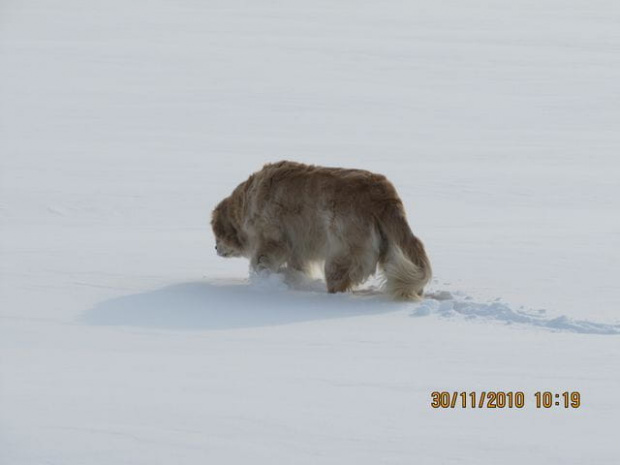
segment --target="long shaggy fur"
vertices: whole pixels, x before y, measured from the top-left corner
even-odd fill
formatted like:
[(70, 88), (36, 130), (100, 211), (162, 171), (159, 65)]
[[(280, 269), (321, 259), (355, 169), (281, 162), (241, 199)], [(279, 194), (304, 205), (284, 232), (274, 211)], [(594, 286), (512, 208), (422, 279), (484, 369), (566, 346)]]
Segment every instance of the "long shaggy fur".
[(431, 278), (431, 266), (421, 241), (413, 235), (407, 221), (402, 203), (394, 187), (384, 176), (361, 170), (322, 167), (284, 161), (266, 165), (238, 187), (214, 209), (211, 223), (216, 239), (216, 249), (220, 256), (243, 256), (250, 259), (251, 267), (257, 271), (266, 270), (275, 272), (283, 266), (306, 273), (314, 262), (323, 262), (328, 292), (344, 292), (363, 282), (380, 267), (384, 270), (386, 290), (396, 299), (413, 300), (421, 297), (425, 286)]

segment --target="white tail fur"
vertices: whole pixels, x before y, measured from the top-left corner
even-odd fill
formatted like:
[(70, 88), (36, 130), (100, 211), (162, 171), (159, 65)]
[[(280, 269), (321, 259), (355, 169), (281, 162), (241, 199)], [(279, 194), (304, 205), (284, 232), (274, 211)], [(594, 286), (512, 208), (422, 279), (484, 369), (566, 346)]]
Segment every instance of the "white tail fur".
[(383, 266), (383, 270), (385, 277), (385, 290), (397, 300), (420, 300), (424, 287), (431, 277), (429, 267), (422, 268), (411, 261), (403, 252), (399, 246), (392, 245), (389, 251)]

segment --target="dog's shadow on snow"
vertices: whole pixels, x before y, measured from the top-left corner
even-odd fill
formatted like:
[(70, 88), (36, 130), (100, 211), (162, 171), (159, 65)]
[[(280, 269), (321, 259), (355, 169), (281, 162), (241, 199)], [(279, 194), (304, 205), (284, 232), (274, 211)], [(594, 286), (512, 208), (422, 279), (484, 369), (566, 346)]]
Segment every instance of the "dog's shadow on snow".
[(392, 301), (377, 291), (369, 290), (348, 294), (328, 295), (324, 289), (290, 290), (256, 286), (245, 282), (196, 282), (177, 284), (146, 292), (114, 298), (100, 303), (83, 314), (82, 321), (88, 324), (106, 326), (123, 326), (158, 329), (193, 330), (218, 330), (272, 326), (310, 321), (378, 314), (403, 309), (401, 305)]
[(504, 303), (495, 301), (488, 303), (479, 302), (444, 291), (429, 293), (424, 301), (412, 306), (403, 302), (395, 302), (373, 287), (351, 293), (341, 294), (326, 294), (324, 283), (320, 281), (302, 280), (275, 274), (264, 279), (230, 282), (219, 281), (182, 283), (146, 292), (114, 298), (100, 303), (83, 314), (80, 320), (87, 324), (103, 326), (119, 326), (156, 329), (191, 330), (219, 330), (263, 327), (332, 319), (365, 316), (404, 310), (414, 310), (409, 316), (418, 317), (433, 315), (453, 319), (475, 320), (488, 323), (516, 324), (525, 327), (534, 327), (557, 331), (591, 334), (620, 334), (620, 324), (608, 324), (585, 320), (574, 320), (562, 315), (551, 317), (542, 312), (534, 313), (512, 308)]

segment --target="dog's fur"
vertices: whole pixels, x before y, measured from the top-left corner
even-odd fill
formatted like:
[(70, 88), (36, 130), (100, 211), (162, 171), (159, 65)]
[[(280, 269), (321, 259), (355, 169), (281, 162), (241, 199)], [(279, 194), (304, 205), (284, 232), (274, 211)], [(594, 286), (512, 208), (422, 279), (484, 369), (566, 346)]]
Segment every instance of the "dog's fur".
[(414, 236), (406, 220), (403, 205), (394, 187), (384, 176), (363, 170), (319, 167), (287, 161), (266, 165), (239, 186), (213, 210), (211, 223), (216, 239), (216, 250), (220, 256), (243, 256), (250, 259), (252, 270), (277, 272), (283, 265), (302, 272), (307, 272), (312, 262), (323, 262), (328, 292), (343, 292), (364, 281), (380, 266), (385, 274), (386, 289), (395, 299), (412, 300), (421, 298), (424, 287), (431, 278), (431, 267), (421, 241)]

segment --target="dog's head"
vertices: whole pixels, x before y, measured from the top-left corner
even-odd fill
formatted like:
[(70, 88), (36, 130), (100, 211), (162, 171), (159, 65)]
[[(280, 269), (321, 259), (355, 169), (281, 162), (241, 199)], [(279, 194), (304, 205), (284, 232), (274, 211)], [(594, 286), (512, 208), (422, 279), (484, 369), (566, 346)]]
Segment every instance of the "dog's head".
[(244, 248), (239, 226), (236, 223), (231, 211), (231, 203), (229, 198), (222, 200), (214, 210), (212, 214), (211, 224), (216, 240), (215, 248), (219, 256), (226, 257), (239, 257), (243, 255)]

